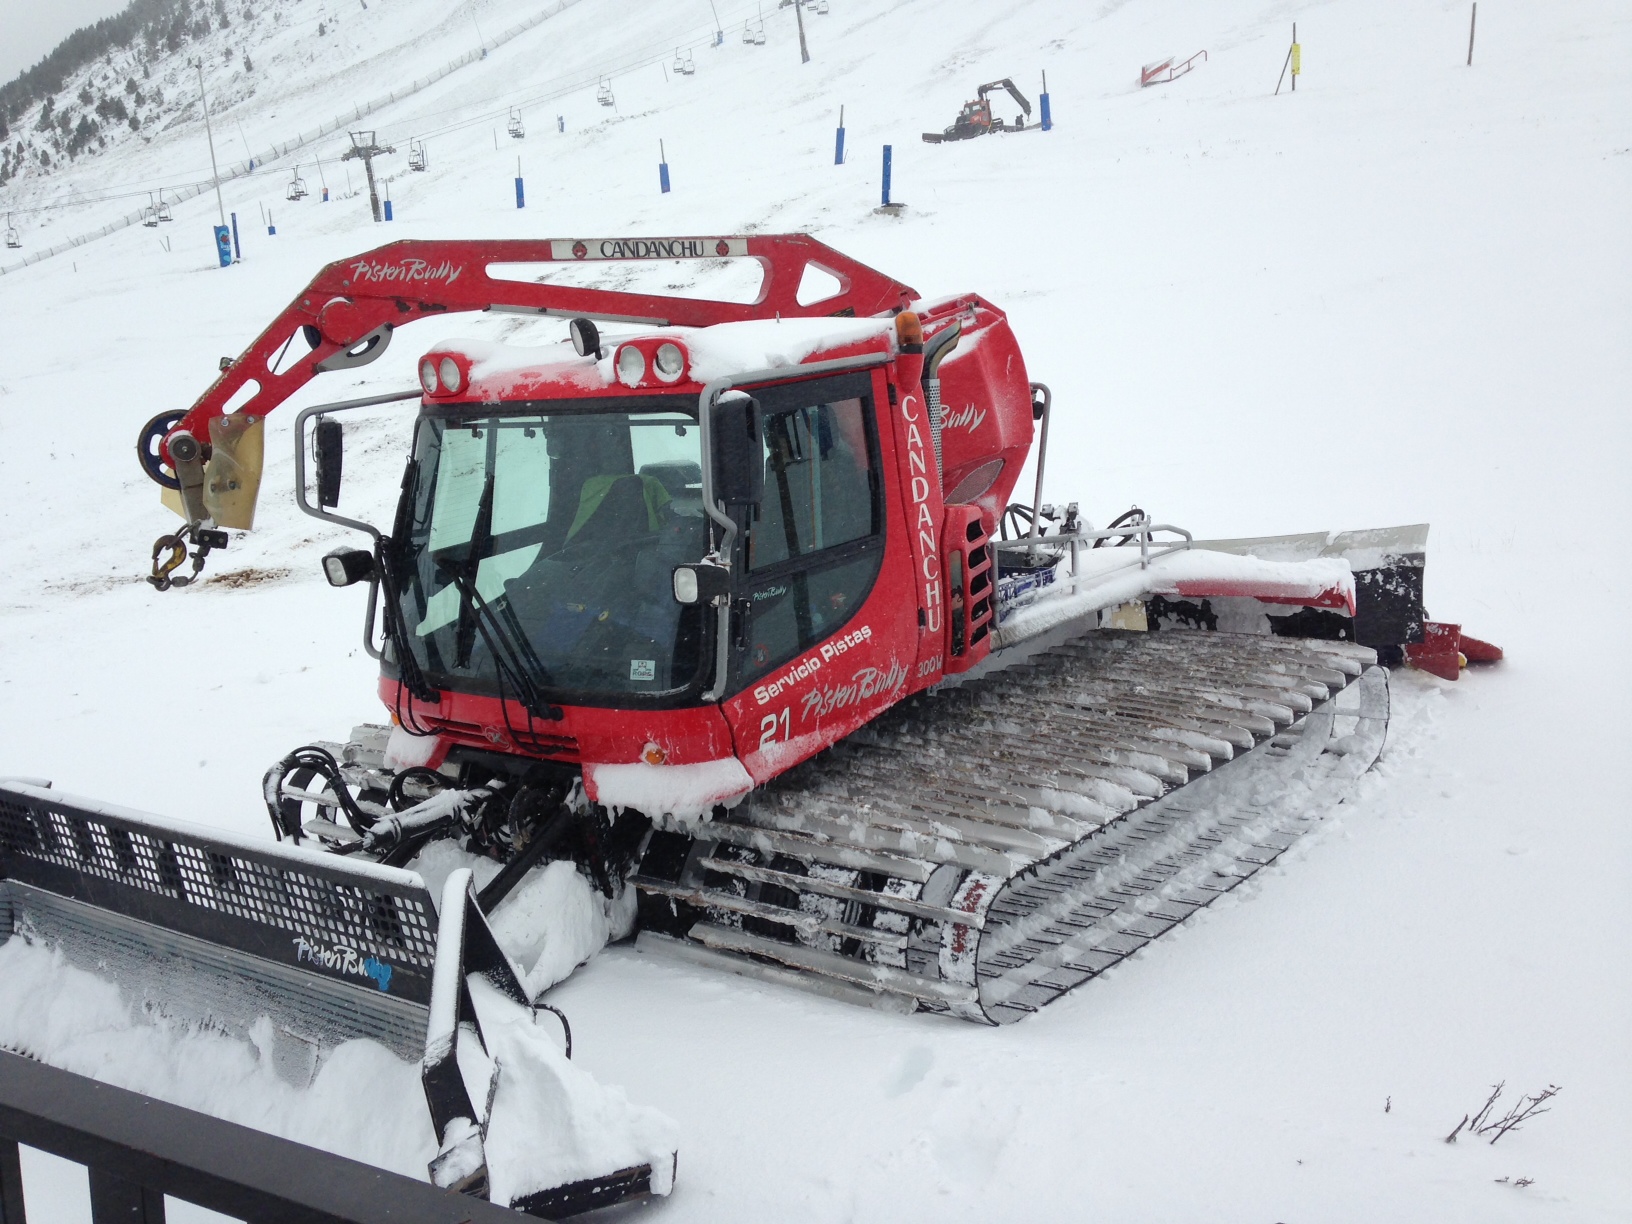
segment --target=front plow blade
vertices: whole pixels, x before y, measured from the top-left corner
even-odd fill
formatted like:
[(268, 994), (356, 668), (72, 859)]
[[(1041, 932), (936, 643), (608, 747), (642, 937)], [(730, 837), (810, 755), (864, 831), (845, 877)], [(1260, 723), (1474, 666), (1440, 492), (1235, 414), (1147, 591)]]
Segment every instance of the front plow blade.
[[(411, 1066), (393, 1062), (376, 1100), (339, 1103), (360, 1117), (380, 1108), (397, 1114), (362, 1127), (400, 1140), (380, 1161), (416, 1173), (450, 1141), (447, 1123), (458, 1116), (485, 1146), (483, 1176), (468, 1187), (486, 1193), (490, 1163), (495, 1202), (551, 1218), (670, 1189), (675, 1163), (672, 1122), (603, 1088), (555, 1048), (553, 1030), (537, 1024), (511, 966), (473, 902), (442, 916), (418, 873), (232, 835), (70, 796), (31, 783), (0, 781), (0, 954), (16, 941), (49, 949), (71, 967), (116, 983), (133, 1011), (165, 1032), (184, 1053), (187, 1040), (226, 1037), (249, 1043), (296, 1094), (312, 1090), (313, 1112), (292, 1112), (283, 1088), (262, 1104), (287, 1130), (328, 1124), (319, 1074), (331, 1057), (354, 1068), (361, 1045), (343, 1058), (337, 1048), (368, 1038)], [(441, 1052), (445, 1086), (460, 1083), (458, 1108), (447, 1110), (425, 1081), (431, 1127), (402, 1116), (401, 1081), (432, 1067)], [(39, 971), (40, 953), (22, 949), (9, 988), (20, 1009), (53, 1007)], [(0, 1041), (49, 1062), (55, 1036), (38, 1024), (26, 1027), (47, 1049), (0, 1029)], [(153, 1078), (154, 1068), (110, 1065), (109, 1077)], [(41, 991), (38, 999), (18, 1000), (25, 978)], [(460, 1029), (472, 1039), (452, 1062)], [(481, 1083), (468, 1080), (473, 1065), (489, 1068)], [(235, 1090), (261, 1085), (250, 1071)], [(459, 936), (439, 946), (439, 926)]]

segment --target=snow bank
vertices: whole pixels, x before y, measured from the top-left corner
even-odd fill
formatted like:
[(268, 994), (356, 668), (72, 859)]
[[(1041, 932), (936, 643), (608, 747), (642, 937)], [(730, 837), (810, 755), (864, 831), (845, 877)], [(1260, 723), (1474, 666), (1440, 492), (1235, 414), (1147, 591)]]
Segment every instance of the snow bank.
[[(0, 946), (0, 1045), (48, 1064), (421, 1180), (437, 1148), (416, 1062), (406, 1062), (371, 1040), (350, 1040), (327, 1053), (310, 1085), (299, 1089), (280, 1077), (273, 1060), (274, 1033), (264, 1018), (244, 1041), (204, 1028), (168, 1021), (133, 1008), (117, 987), (66, 962), (60, 954), (15, 936)], [(656, 1109), (633, 1105), (620, 1088), (604, 1087), (556, 1048), (561, 1036), (553, 1016), (534, 1023), (530, 1014), (474, 975), (470, 978), (489, 1051), (502, 1066), (487, 1145), (494, 1200), (499, 1201), (643, 1163), (652, 1164), (654, 1191), (667, 1194), (671, 1186), (679, 1127)], [(581, 921), (567, 933), (570, 939), (608, 930), (607, 919), (578, 898)], [(546, 872), (548, 897), (574, 891), (561, 885), (560, 870), (579, 880), (569, 863), (556, 863)], [(535, 898), (526, 914), (543, 908)]]
[(678, 1124), (655, 1109), (630, 1103), (621, 1088), (603, 1086), (558, 1050), (559, 1030), (555, 1017), (546, 1014), (536, 1019), (481, 978), (472, 975), (471, 989), (489, 1051), (502, 1067), (486, 1144), (493, 1201), (506, 1202), (539, 1190), (644, 1164), (651, 1165), (653, 1192), (667, 1195), (672, 1187), (679, 1132)]
[(329, 1051), (309, 1086), (298, 1089), (279, 1076), (273, 1062), (270, 1026), (265, 1024), (248, 1041), (139, 1013), (116, 986), (66, 963), (59, 954), (15, 936), (0, 947), (0, 1045), (42, 1062), (422, 1180), (436, 1145), (416, 1063), (405, 1062), (374, 1041), (345, 1042)]
[(489, 918), (490, 925), (506, 952), (526, 971), (522, 985), (533, 999), (567, 977), (613, 939), (622, 938), (632, 929), (635, 893), (626, 888), (617, 901), (609, 901), (582, 875), (572, 861), (559, 860), (531, 872)]

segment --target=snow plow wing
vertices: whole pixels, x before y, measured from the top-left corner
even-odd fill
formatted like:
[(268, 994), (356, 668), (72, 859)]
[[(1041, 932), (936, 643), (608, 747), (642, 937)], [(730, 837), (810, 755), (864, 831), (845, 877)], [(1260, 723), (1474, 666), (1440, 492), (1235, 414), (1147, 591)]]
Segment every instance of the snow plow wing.
[[(0, 781), (0, 953), (15, 942), (45, 948), (71, 966), (114, 981), (137, 1012), (158, 1023), (250, 1041), (280, 1079), (300, 1090), (310, 1085), (331, 1053), (341, 1044), (367, 1038), (389, 1049), (422, 1079), (434, 1140), (431, 1180), (551, 1219), (670, 1188), (675, 1161), (672, 1149), (639, 1162), (616, 1160), (606, 1167), (562, 1181), (516, 1157), (532, 1135), (499, 1135), (507, 1116), (516, 1127), (537, 1123), (541, 1107), (571, 1126), (576, 1111), (600, 1089), (554, 1048), (561, 1027), (532, 1026), (532, 1005), (469, 894), (468, 872), (453, 873), (440, 914), (418, 873), (248, 839), (56, 793), (36, 784)], [(637, 1130), (653, 1130), (638, 1108), (623, 1104)], [(13, 1033), (0, 1032), (0, 1045), (27, 1045)], [(492, 1044), (502, 1030), (505, 1058)], [(42, 1050), (18, 1050), (51, 1062)], [(476, 1067), (482, 1082), (465, 1084)]]

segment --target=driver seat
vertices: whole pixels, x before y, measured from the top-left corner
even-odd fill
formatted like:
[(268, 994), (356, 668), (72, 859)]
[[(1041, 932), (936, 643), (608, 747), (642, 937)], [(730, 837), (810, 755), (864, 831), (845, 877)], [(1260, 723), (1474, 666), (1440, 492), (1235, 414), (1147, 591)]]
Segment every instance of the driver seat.
[(662, 483), (653, 477), (632, 474), (594, 476), (584, 482), (576, 514), (565, 538), (566, 544), (608, 543), (658, 531), (662, 521), (660, 512), (671, 498)]

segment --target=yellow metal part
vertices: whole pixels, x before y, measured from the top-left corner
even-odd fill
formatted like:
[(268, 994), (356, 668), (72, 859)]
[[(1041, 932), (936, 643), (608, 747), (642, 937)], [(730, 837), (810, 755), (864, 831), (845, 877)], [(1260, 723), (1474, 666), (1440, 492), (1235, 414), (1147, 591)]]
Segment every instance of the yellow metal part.
[(1291, 49), (1291, 73), (1295, 76), (1301, 74), (1301, 44), (1293, 43)]
[[(209, 424), (211, 457), (204, 467), (203, 505), (206, 514), (221, 529), (252, 530), (264, 460), (264, 417), (242, 414), (231, 414), (212, 418)], [(161, 487), (161, 504), (183, 519), (190, 519), (178, 490)]]
[(264, 417), (232, 414), (212, 418), (209, 423), (212, 452), (205, 469), (204, 503), (209, 514), (219, 528), (248, 530), (252, 528), (264, 461)]

